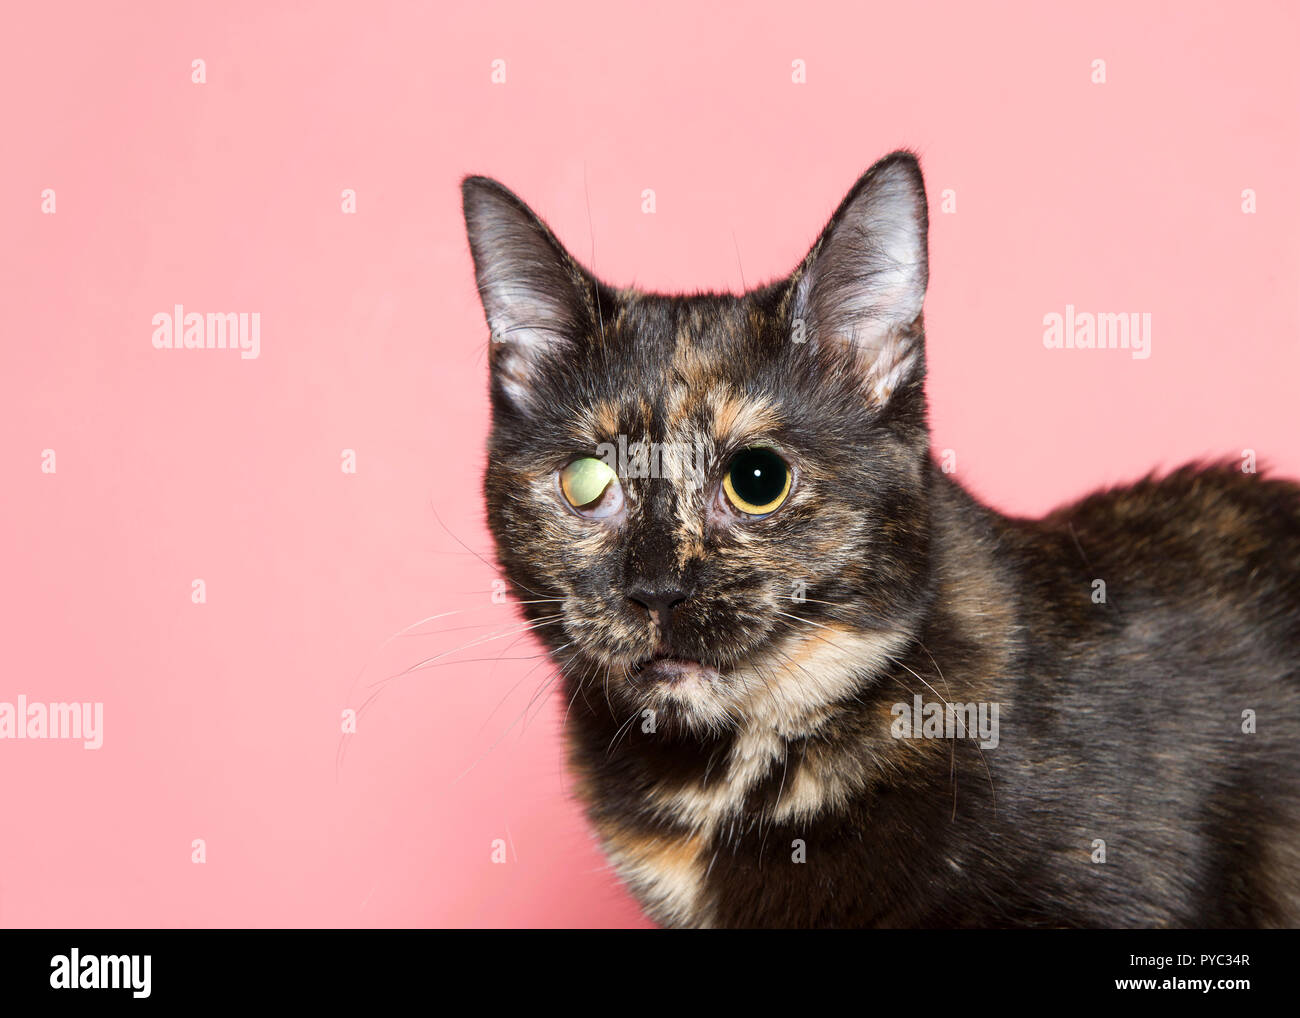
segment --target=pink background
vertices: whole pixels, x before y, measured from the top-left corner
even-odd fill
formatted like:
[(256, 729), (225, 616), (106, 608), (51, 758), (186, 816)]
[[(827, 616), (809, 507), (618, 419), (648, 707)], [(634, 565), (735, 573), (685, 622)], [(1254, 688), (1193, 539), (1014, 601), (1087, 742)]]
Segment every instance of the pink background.
[[(10, 4), (0, 29), (4, 156), (0, 162), (5, 356), (0, 381), (4, 556), (0, 700), (103, 701), (106, 739), (98, 752), (64, 742), (0, 741), (0, 925), (619, 925), (645, 922), (606, 869), (571, 798), (559, 751), (560, 697), (548, 692), (521, 718), (547, 673), (513, 635), (444, 657), (456, 663), (382, 682), (411, 663), (511, 628), (516, 610), (491, 603), (492, 571), (446, 532), (488, 555), (480, 492), (486, 422), (485, 337), (460, 216), (457, 180), (468, 171), (495, 175), (536, 207), (577, 254), (611, 282), (655, 288), (739, 288), (789, 271), (853, 180), (872, 160), (901, 145), (920, 152), (932, 196), (932, 285), (927, 307), (936, 448), (956, 450), (959, 478), (1000, 508), (1026, 513), (1197, 455), (1256, 451), (1284, 474), (1300, 475), (1295, 408), (1300, 364), (1300, 158), (1295, 5), (1087, 3), (1077, 15), (1047, 5), (753, 4), (726, 14), (696, 0), (622, 11), (616, 5), (482, 4)], [(178, 302), (192, 310), (261, 312), (261, 356), (153, 349), (151, 317)], [(1043, 315), (1077, 309), (1152, 313), (1153, 355), (1043, 349)], [(336, 769), (340, 714), (374, 683), (384, 684)], [(410, 635), (384, 640), (422, 617), (460, 610)], [(341, 214), (342, 189), (356, 189), (357, 214)], [(511, 844), (507, 864), (490, 861), (495, 838)], [(341, 450), (357, 450), (357, 474), (340, 471)], [(206, 60), (207, 84), (190, 82), (192, 59)], [(807, 85), (791, 83), (792, 60), (807, 61)], [(1242, 189), (1257, 192), (1258, 214), (1242, 214)], [(656, 190), (658, 212), (641, 213), (642, 189)], [(1094, 58), (1107, 61), (1107, 83), (1089, 81)], [(952, 188), (958, 212), (939, 213), (940, 192)], [(56, 450), (57, 474), (40, 472), (44, 448)], [(190, 862), (194, 838), (206, 839), (207, 863)], [(207, 604), (191, 603), (193, 579), (207, 582)], [(495, 58), (506, 60), (507, 84), (490, 83)], [(41, 213), (44, 188), (56, 190), (57, 213)]]

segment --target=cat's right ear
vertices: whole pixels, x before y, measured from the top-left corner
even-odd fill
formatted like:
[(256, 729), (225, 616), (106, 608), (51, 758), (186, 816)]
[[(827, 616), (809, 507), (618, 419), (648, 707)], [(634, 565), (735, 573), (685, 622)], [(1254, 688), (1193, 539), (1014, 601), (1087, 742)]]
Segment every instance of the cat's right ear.
[(471, 176), (462, 181), (463, 208), (480, 297), (491, 335), (489, 360), (494, 383), (514, 405), (526, 413), (533, 404), (534, 382), (539, 365), (576, 340), (586, 328), (593, 281), (560, 244), (542, 220), (516, 195), (491, 178)]

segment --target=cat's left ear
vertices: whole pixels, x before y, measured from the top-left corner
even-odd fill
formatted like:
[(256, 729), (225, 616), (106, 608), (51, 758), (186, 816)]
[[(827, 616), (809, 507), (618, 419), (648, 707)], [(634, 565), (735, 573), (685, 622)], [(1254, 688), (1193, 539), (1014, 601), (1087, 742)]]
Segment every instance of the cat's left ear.
[(807, 340), (820, 345), (840, 345), (852, 351), (869, 395), (884, 403), (897, 389), (912, 380), (923, 362), (923, 333), (921, 314), (928, 278), (927, 232), (928, 218), (924, 182), (915, 155), (900, 150), (880, 160), (865, 173), (848, 194), (791, 280), (794, 287), (791, 315), (794, 327), (803, 326)]
[(539, 400), (534, 387), (539, 366), (582, 337), (589, 324), (595, 282), (567, 252), (544, 223), (524, 202), (497, 181), (484, 177), (466, 177), (462, 183), (463, 208), (480, 297), (491, 333), (490, 360), (493, 382), (517, 408), (528, 412)]

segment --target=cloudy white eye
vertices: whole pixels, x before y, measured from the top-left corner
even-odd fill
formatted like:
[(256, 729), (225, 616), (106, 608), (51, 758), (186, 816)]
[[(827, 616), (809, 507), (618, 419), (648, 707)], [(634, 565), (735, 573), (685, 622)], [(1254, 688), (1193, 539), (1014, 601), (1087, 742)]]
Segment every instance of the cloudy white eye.
[(595, 518), (609, 516), (619, 511), (623, 502), (622, 488), (615, 471), (603, 460), (593, 457), (582, 457), (571, 462), (559, 472), (560, 489), (567, 503), (580, 515)]
[(731, 506), (744, 515), (758, 517), (772, 513), (784, 503), (790, 491), (792, 480), (792, 473), (789, 466), (774, 450), (763, 447), (751, 447), (737, 453), (732, 459), (723, 478), (722, 489)]

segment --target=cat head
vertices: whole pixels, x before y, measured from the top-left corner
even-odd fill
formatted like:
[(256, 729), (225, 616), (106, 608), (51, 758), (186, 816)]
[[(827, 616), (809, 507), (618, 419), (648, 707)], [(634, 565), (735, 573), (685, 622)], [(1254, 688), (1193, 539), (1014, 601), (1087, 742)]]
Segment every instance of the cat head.
[(928, 570), (928, 458), (922, 307), (927, 281), (927, 210), (923, 180), (914, 156), (900, 151), (873, 165), (852, 189), (791, 276), (743, 294), (658, 295), (608, 286), (583, 267), (519, 198), (493, 180), (473, 176), (463, 182), (464, 210), (480, 295), (489, 327), (492, 423), (485, 488), (489, 523), (503, 568), (535, 629), (573, 684), (586, 684), (615, 711), (654, 709), (665, 727), (724, 729), (783, 697), (805, 713), (853, 695), (853, 682), (867, 681), (873, 654), (887, 653), (916, 617)]

